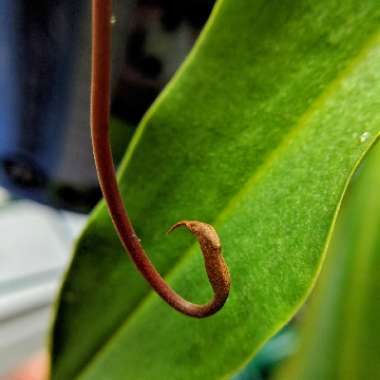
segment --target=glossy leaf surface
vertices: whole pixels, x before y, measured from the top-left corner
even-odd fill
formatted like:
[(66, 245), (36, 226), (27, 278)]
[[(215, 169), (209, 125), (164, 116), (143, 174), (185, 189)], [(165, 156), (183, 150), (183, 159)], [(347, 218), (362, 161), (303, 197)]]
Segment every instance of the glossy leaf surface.
[(103, 203), (97, 208), (76, 247), (75, 255), (61, 293), (53, 334), (52, 379), (112, 379), (155, 380), (218, 379), (227, 378), (248, 360), (298, 309), (308, 294), (318, 274), (340, 201), (353, 170), (375, 139), (380, 129), (380, 9), (376, 0), (321, 1), (223, 0), (218, 2), (209, 21), (196, 46), (178, 73), (145, 117), (126, 155), (120, 174), (120, 185), (129, 212), (145, 248), (160, 271), (180, 294), (195, 302), (205, 302), (211, 296), (198, 247), (189, 234), (179, 231), (169, 237), (164, 235), (168, 227), (180, 219), (194, 219), (214, 224), (220, 235), (232, 277), (232, 290), (226, 305), (216, 316), (203, 320), (195, 320), (176, 313), (151, 292), (121, 248)]

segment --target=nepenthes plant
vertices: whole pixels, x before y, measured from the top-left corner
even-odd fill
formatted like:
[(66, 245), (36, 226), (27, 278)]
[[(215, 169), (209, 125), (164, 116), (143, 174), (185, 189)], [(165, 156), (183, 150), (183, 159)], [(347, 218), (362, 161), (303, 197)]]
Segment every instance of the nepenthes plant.
[(193, 304), (185, 300), (174, 291), (170, 287), (161, 276), (148, 258), (134, 229), (126, 211), (118, 188), (111, 150), (109, 132), (110, 106), (111, 27), (112, 9), (112, 1), (94, 1), (92, 2), (93, 12), (93, 47), (92, 60), (93, 64), (91, 104), (91, 125), (93, 149), (100, 185), (116, 229), (125, 248), (129, 253), (136, 266), (152, 287), (167, 303), (177, 310), (187, 315), (200, 318), (214, 314), (223, 306), (229, 293), (230, 283), (230, 276), (221, 252), (221, 246), (218, 235), (212, 226), (198, 221), (184, 221), (178, 222), (171, 227), (169, 232), (181, 226), (185, 226), (198, 238), (204, 256), (207, 273), (215, 295), (209, 303), (202, 305)]
[[(234, 280), (227, 301), (222, 307), (228, 293), (229, 281), (223, 265), (210, 277), (214, 264), (207, 271), (216, 295), (216, 304), (199, 314), (199, 306), (190, 305), (188, 310), (164, 295), (169, 304), (198, 317), (220, 309), (213, 317), (202, 319), (190, 318), (174, 311), (155, 294), (126, 257), (104, 202), (98, 205), (76, 245), (75, 254), (61, 291), (53, 332), (51, 378), (56, 379), (228, 379), (298, 312), (310, 293), (320, 272), (346, 188), (357, 166), (376, 141), (380, 131), (379, 99), (380, 95), (380, 12), (377, 1), (283, 1), (219, 0), (195, 46), (174, 77), (144, 117), (127, 150), (118, 174), (119, 198), (107, 139), (108, 111), (108, 78), (110, 2), (94, 0), (99, 30), (95, 18), (94, 67), (94, 81), (92, 110), (94, 149), (105, 198), (124, 245), (138, 261), (141, 253), (140, 238), (166, 283), (187, 300), (206, 306), (211, 294), (207, 286), (198, 245), (186, 234), (177, 233), (176, 239), (162, 239), (162, 231), (178, 219), (202, 220), (215, 226), (223, 243), (223, 252)], [(121, 200), (127, 205), (134, 229), (126, 222)], [(219, 249), (215, 235), (203, 243)], [(154, 281), (149, 281), (156, 291), (163, 293)], [(213, 284), (221, 279), (223, 285), (220, 289)], [(186, 225), (194, 231), (200, 224)]]

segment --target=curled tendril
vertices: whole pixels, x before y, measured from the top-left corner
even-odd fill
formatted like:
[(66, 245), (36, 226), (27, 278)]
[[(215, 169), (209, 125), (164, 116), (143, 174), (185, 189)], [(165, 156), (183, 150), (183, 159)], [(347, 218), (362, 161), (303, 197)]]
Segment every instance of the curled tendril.
[(109, 139), (110, 91), (111, 31), (112, 0), (92, 0), (92, 75), (91, 98), (91, 129), (93, 150), (100, 186), (113, 222), (122, 243), (138, 269), (154, 290), (172, 307), (183, 314), (194, 317), (201, 318), (212, 315), (223, 306), (228, 296), (230, 287), (230, 275), (226, 264), (221, 253), (221, 247), (219, 238), (215, 230), (211, 225), (196, 221), (182, 221), (177, 223), (170, 228), (169, 232), (181, 226), (185, 226), (198, 240), (203, 254), (208, 277), (214, 293), (214, 297), (209, 303), (200, 305), (189, 302), (176, 293), (165, 281), (158, 272), (146, 254), (135, 232), (124, 205), (118, 188)]

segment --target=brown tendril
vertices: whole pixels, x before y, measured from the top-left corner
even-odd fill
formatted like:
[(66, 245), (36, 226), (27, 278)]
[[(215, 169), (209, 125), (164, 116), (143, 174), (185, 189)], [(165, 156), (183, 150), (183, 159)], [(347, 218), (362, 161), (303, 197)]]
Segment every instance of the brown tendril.
[(221, 252), (221, 246), (217, 233), (211, 225), (196, 221), (181, 221), (172, 226), (169, 232), (181, 226), (185, 226), (198, 240), (204, 257), (206, 271), (214, 293), (213, 299), (208, 304), (194, 304), (189, 302), (176, 293), (163, 279), (146, 254), (134, 230), (125, 208), (118, 188), (109, 137), (110, 97), (111, 28), (112, 6), (112, 0), (92, 0), (92, 76), (91, 99), (91, 127), (93, 150), (100, 186), (113, 222), (122, 243), (138, 269), (154, 290), (170, 305), (178, 311), (189, 316), (200, 318), (212, 315), (223, 306), (228, 296), (230, 287), (230, 276)]

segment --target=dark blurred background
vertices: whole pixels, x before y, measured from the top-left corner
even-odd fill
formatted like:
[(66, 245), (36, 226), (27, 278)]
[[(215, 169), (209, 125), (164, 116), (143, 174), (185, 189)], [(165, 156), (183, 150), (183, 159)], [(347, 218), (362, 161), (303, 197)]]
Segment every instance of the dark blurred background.
[[(1, 30), (0, 37), (0, 184), (14, 196), (28, 198), (56, 207), (85, 212), (89, 211), (100, 198), (90, 145), (89, 123), (90, 55), (90, 1), (65, 0), (32, 2), (4, 0), (0, 5)], [(123, 122), (113, 123), (112, 133), (118, 137), (114, 139), (116, 158), (119, 161), (138, 122), (188, 53), (213, 6), (213, 1), (197, 0), (182, 2), (158, 0), (116, 1), (114, 3), (114, 17), (109, 21), (113, 24), (112, 107), (113, 118)]]

